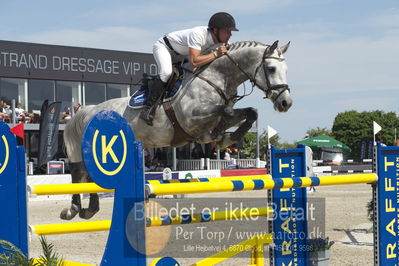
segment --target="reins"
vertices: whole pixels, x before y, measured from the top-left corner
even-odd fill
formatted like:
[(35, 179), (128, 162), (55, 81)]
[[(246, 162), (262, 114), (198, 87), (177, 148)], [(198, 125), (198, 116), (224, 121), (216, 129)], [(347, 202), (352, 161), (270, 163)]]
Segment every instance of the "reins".
[[(281, 84), (271, 85), (269, 78), (269, 74), (266, 68), (265, 63), (265, 59), (272, 59), (282, 61), (286, 60), (283, 58), (272, 56), (267, 56), (268, 46), (265, 50), (260, 63), (256, 69), (253, 77), (247, 72), (233, 59), (229, 53), (225, 54), (230, 61), (244, 74), (251, 83), (252, 87), (250, 93), (247, 94), (241, 95), (240, 96), (236, 95), (230, 98), (227, 97), (224, 91), (215, 84), (206, 78), (200, 75), (201, 71), (198, 73), (192, 73), (197, 77), (205, 81), (215, 89), (220, 96), (224, 99), (226, 103), (231, 102), (235, 103), (247, 96), (251, 95), (255, 86), (256, 86), (265, 92), (266, 96), (265, 98), (269, 98), (272, 91), (278, 91), (277, 97), (276, 95), (273, 100), (277, 99), (286, 90), (290, 91), (288, 84)], [(256, 77), (262, 66), (265, 76), (267, 88), (264, 88), (256, 82)]]

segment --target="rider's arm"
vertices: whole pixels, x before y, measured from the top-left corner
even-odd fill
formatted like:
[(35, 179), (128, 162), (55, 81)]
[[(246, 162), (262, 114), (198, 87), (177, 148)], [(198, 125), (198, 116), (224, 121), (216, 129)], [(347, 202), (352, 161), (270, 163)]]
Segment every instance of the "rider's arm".
[(202, 66), (211, 62), (220, 56), (226, 53), (227, 51), (226, 47), (223, 45), (217, 48), (217, 50), (210, 53), (209, 54), (201, 55), (201, 51), (193, 48), (189, 48), (189, 52), (188, 57), (190, 63), (194, 68)]

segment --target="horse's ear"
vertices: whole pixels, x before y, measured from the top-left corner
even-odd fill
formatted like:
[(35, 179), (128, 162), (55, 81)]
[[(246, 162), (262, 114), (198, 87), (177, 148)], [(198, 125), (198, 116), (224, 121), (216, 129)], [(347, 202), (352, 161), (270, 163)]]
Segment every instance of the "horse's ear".
[(274, 51), (278, 46), (278, 40), (276, 41), (269, 47), (269, 51), (270, 53)]
[(290, 45), (290, 40), (287, 44), (281, 47), (280, 48), (281, 52), (284, 54), (288, 49)]

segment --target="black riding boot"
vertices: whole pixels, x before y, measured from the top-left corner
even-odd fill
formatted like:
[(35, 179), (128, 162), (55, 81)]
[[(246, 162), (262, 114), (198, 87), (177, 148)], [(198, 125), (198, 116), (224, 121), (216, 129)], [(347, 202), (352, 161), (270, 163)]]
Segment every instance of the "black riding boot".
[(144, 120), (148, 125), (152, 126), (153, 124), (153, 120), (156, 108), (161, 101), (165, 88), (166, 84), (159, 79), (148, 80), (148, 85), (149, 93), (146, 105), (142, 110), (140, 114), (140, 118)]

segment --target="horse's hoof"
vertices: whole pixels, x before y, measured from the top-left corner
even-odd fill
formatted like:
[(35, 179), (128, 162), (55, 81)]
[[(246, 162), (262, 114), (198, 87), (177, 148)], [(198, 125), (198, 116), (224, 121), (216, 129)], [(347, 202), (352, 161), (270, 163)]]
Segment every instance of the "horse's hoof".
[(89, 219), (93, 217), (99, 210), (99, 209), (92, 210), (88, 209), (81, 209), (79, 212), (79, 217), (83, 219)]
[(60, 214), (60, 218), (64, 220), (70, 220), (74, 218), (79, 212), (79, 208), (75, 205), (72, 205), (71, 208), (67, 208), (63, 209), (61, 213)]

